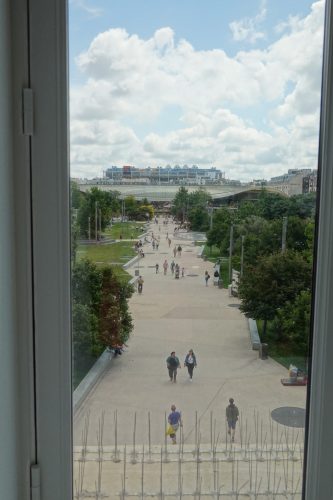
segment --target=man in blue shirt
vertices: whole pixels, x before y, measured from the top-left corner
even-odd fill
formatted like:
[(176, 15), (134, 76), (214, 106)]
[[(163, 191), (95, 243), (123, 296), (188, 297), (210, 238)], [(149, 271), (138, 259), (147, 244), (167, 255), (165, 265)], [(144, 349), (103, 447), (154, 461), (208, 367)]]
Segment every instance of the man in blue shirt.
[(171, 412), (168, 417), (168, 421), (169, 425), (172, 429), (172, 432), (169, 433), (171, 439), (173, 444), (176, 444), (176, 433), (180, 425), (181, 427), (182, 425), (181, 414), (180, 412), (176, 410), (176, 406), (173, 404), (171, 407)]

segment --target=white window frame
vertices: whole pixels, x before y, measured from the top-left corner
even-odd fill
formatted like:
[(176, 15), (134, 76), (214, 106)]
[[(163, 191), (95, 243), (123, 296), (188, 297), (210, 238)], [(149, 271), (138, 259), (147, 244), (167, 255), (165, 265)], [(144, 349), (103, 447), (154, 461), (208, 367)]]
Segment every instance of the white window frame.
[(331, 0), (326, 0), (326, 9), (323, 70), (319, 157), (319, 213), (317, 217), (317, 229), (318, 237), (314, 260), (316, 259), (316, 277), (313, 314), (313, 329), (312, 362), (310, 382), (308, 393), (308, 421), (307, 460), (305, 478), (305, 500), (324, 500), (333, 498), (333, 474), (332, 470), (333, 442), (333, 428), (332, 424), (333, 408), (333, 336), (332, 332), (333, 324), (333, 74), (333, 9)]
[[(20, 465), (17, 471), (17, 487), (13, 487), (0, 469), (0, 485), (7, 483), (1, 493), (11, 500), (25, 500), (30, 498), (29, 483), (29, 464), (39, 463), (41, 475), (40, 495), (43, 500), (70, 500), (72, 496), (72, 431), (71, 370), (69, 196), (68, 141), (67, 0), (2, 0), (12, 15), (12, 32), (11, 45), (13, 58), (12, 87), (12, 127), (14, 180), (14, 205), (17, 227), (24, 228), (15, 236), (16, 296), (11, 302), (18, 318), (16, 344), (19, 353), (20, 377), (15, 385), (21, 394), (19, 406), (20, 420), (15, 424), (21, 438), (19, 445)], [(316, 287), (314, 314), (314, 335), (311, 377), (311, 389), (308, 402), (309, 412), (305, 500), (328, 500), (333, 498), (333, 481), (330, 463), (333, 452), (333, 427), (331, 423), (333, 412), (333, 380), (331, 369), (333, 354), (333, 259), (333, 98), (332, 93), (333, 31), (332, 0), (327, 0), (326, 30), (324, 59), (320, 151), (320, 216), (318, 224)], [(21, 94), (24, 87), (31, 88), (34, 96), (34, 128), (32, 137), (21, 135)]]

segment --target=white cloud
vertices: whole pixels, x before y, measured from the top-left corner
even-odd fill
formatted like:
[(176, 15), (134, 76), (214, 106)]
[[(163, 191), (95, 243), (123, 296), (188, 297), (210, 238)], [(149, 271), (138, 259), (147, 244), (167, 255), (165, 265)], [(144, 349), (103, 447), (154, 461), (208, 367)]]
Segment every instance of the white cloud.
[(247, 17), (240, 20), (231, 22), (229, 26), (235, 41), (247, 41), (251, 43), (255, 43), (259, 39), (265, 38), (265, 33), (257, 30), (261, 24), (265, 20), (267, 11), (266, 6), (266, 0), (262, 0), (261, 3), (259, 13), (255, 16), (251, 18)]
[(75, 6), (81, 9), (85, 12), (92, 18), (99, 17), (103, 14), (103, 10), (100, 8), (92, 7), (88, 5), (82, 0), (70, 0), (70, 3)]
[[(193, 163), (205, 166), (212, 164), (228, 172), (229, 177), (248, 179), (254, 177), (268, 177), (292, 167), (314, 166), (318, 132), (318, 112), (320, 96), (321, 59), (324, 0), (314, 3), (310, 14), (302, 19), (289, 20), (278, 40), (263, 50), (240, 51), (235, 57), (230, 57), (221, 49), (198, 51), (184, 39), (176, 43), (173, 29), (166, 27), (157, 30), (150, 39), (145, 40), (122, 29), (112, 29), (98, 35), (87, 50), (77, 58), (77, 64), (87, 79), (84, 85), (71, 89), (71, 159), (73, 175), (81, 175), (86, 165), (87, 175), (95, 175), (110, 165), (131, 163), (140, 166), (174, 163)], [(179, 109), (177, 123), (169, 124), (169, 131), (158, 133), (161, 117), (167, 122), (168, 109)], [(265, 17), (265, 3), (262, 3), (261, 18)]]

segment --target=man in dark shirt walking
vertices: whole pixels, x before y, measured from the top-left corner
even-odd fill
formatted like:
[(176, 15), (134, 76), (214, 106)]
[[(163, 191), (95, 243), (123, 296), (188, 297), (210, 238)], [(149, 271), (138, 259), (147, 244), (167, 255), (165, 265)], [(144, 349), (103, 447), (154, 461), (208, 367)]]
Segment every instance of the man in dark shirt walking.
[(234, 399), (230, 397), (229, 401), (229, 405), (226, 408), (226, 417), (228, 425), (228, 434), (231, 435), (231, 441), (234, 442), (236, 423), (238, 420), (239, 415), (239, 411), (237, 407), (234, 403)]
[(181, 367), (178, 356), (176, 358), (176, 353), (173, 351), (167, 359), (166, 361), (170, 379), (170, 381), (176, 383), (177, 371), (178, 368), (182, 368)]

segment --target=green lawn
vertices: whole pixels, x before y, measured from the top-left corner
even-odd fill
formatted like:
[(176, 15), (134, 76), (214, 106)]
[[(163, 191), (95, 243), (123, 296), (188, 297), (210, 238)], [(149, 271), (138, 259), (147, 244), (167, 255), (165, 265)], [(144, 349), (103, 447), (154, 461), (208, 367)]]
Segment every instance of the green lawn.
[(126, 222), (117, 222), (113, 224), (111, 228), (107, 228), (104, 232), (104, 235), (115, 239), (119, 239), (121, 234), (123, 239), (134, 239), (141, 235), (145, 231), (144, 227), (145, 223), (143, 222), (128, 221)]
[(136, 253), (131, 242), (117, 242), (117, 243), (101, 245), (79, 245), (77, 251), (76, 256), (77, 260), (86, 258), (94, 262), (98, 265), (102, 265), (111, 264), (113, 268), (114, 273), (118, 275), (123, 280), (127, 282), (131, 277), (121, 266), (137, 254)]
[(205, 255), (207, 259), (208, 260), (212, 262), (216, 262), (217, 258), (221, 258), (221, 255), (220, 250), (217, 246), (213, 245), (214, 246), (210, 247), (206, 244), (204, 248), (203, 255)]
[(128, 242), (119, 242), (117, 243), (108, 244), (86, 245), (79, 245), (77, 251), (77, 259), (87, 258), (99, 264), (113, 264), (111, 263), (123, 264), (131, 258), (135, 256), (136, 253), (133, 247), (134, 243)]

